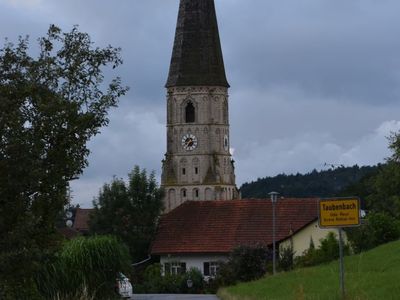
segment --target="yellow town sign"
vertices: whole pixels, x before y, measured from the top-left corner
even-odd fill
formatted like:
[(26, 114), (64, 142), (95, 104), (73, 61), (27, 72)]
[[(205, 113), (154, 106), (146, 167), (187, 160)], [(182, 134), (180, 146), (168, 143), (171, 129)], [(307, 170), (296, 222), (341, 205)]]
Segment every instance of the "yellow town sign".
[(319, 227), (349, 227), (356, 226), (360, 225), (360, 202), (359, 198), (346, 198), (324, 199), (319, 200)]

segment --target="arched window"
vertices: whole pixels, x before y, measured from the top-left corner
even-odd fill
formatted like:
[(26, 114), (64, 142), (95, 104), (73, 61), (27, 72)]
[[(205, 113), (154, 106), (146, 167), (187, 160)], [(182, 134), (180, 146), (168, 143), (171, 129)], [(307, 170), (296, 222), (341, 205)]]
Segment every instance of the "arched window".
[(199, 173), (199, 160), (196, 156), (195, 159), (194, 157), (192, 161), (193, 167), (194, 175), (198, 175)]
[(185, 117), (186, 123), (191, 123), (195, 122), (195, 108), (192, 102), (190, 102), (186, 105), (185, 112)]
[(195, 188), (194, 190), (193, 188), (193, 196), (195, 200), (196, 198), (196, 201), (199, 197), (199, 189)]
[(182, 158), (179, 163), (179, 177), (182, 182), (187, 182), (188, 178), (188, 175), (190, 175), (188, 171), (189, 171), (188, 166), (188, 162), (186, 158)]
[(186, 189), (182, 189), (181, 192), (181, 198), (183, 201), (186, 200), (187, 194), (187, 190)]

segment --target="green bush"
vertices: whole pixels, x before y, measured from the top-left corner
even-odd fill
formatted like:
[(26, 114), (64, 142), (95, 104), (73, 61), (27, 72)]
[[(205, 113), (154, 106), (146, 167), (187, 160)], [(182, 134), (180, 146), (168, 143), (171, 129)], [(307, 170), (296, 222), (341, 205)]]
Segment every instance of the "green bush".
[[(192, 268), (187, 272), (183, 274), (165, 274), (164, 276), (161, 274), (162, 268), (161, 264), (156, 263), (151, 265), (146, 268), (143, 274), (143, 283), (136, 285), (136, 291), (142, 293), (191, 293), (198, 294), (203, 293), (204, 289), (204, 280), (203, 276), (199, 270), (195, 268)], [(189, 278), (192, 282), (192, 287), (190, 288), (186, 285)]]
[[(181, 288), (183, 293), (194, 294), (199, 294), (203, 293), (204, 289), (204, 279), (202, 273), (196, 268), (190, 268), (189, 271), (184, 274)], [(189, 288), (187, 285), (188, 280), (192, 280), (192, 287)]]
[(359, 253), (370, 249), (382, 244), (399, 239), (400, 235), (400, 223), (397, 219), (382, 212), (371, 212), (367, 217), (364, 224), (359, 227), (353, 228), (346, 230), (348, 238), (353, 249), (355, 253)]
[(372, 213), (368, 216), (367, 221), (367, 226), (370, 230), (371, 237), (372, 241), (371, 241), (374, 246), (376, 246), (396, 240), (400, 237), (400, 224), (399, 220), (382, 212), (380, 213)]
[(294, 263), (295, 267), (307, 267), (315, 265), (315, 261), (316, 251), (314, 243), (312, 237), (310, 240), (310, 244), (308, 249), (304, 251), (302, 255), (297, 257), (294, 259)]
[(231, 254), (229, 262), (232, 266), (232, 268), (236, 278), (240, 281), (249, 281), (257, 279), (262, 277), (267, 271), (267, 263), (269, 259), (269, 250), (265, 245), (261, 244), (257, 244), (253, 246), (240, 246), (235, 248)]
[[(303, 255), (295, 258), (295, 267), (305, 267), (312, 266), (332, 261), (333, 260), (338, 259), (340, 255), (339, 250), (339, 242), (336, 237), (336, 233), (330, 232), (325, 238), (320, 240), (320, 246), (316, 250), (312, 238), (310, 242), (310, 247), (303, 254)], [(344, 254), (348, 255), (350, 251), (349, 245), (344, 245)]]
[(217, 289), (220, 287), (233, 285), (237, 283), (239, 281), (236, 274), (232, 264), (229, 260), (228, 262), (221, 262), (219, 268), (218, 274), (217, 274), (216, 278), (209, 282), (209, 284), (210, 288)]
[(316, 253), (316, 264), (318, 264), (331, 261), (339, 258), (340, 254), (339, 249), (339, 242), (336, 237), (336, 236), (333, 232), (329, 232), (329, 233), (326, 238), (320, 240), (320, 245), (317, 250)]
[(155, 264), (149, 265), (143, 272), (141, 282), (136, 283), (135, 286), (135, 291), (139, 293), (160, 293), (161, 288), (163, 279), (161, 272), (162, 272), (162, 268), (161, 264), (157, 263)]
[(291, 246), (284, 248), (280, 251), (279, 255), (278, 268), (284, 271), (288, 271), (293, 269), (294, 261), (294, 254), (295, 254), (292, 246)]
[(73, 298), (78, 290), (87, 290), (97, 299), (109, 299), (115, 296), (115, 285), (117, 276), (119, 272), (123, 272), (128, 275), (130, 271), (130, 259), (127, 247), (119, 242), (115, 237), (109, 236), (94, 236), (87, 238), (82, 237), (66, 242), (61, 251), (53, 261), (47, 263), (38, 274), (36, 280), (39, 290), (45, 298), (49, 299), (60, 298)]
[(251, 246), (247, 245), (242, 245), (235, 248), (230, 255), (228, 262), (224, 263), (220, 265), (219, 272), (215, 280), (214, 285), (223, 286), (231, 285), (237, 282), (244, 282), (254, 280), (262, 277), (267, 271), (267, 265), (269, 260), (270, 252), (264, 244), (256, 244)]

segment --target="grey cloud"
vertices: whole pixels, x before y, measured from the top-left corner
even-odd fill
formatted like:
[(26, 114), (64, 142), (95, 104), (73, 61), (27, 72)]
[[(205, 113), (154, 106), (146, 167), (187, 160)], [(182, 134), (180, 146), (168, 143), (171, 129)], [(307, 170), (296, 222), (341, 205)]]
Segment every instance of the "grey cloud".
[(274, 138), (295, 136), (300, 132), (329, 132), (333, 139), (343, 142), (352, 141), (366, 132), (374, 130), (381, 122), (386, 120), (397, 119), (400, 114), (400, 107), (398, 103), (383, 106), (379, 106), (351, 101), (344, 103), (339, 99), (327, 97), (325, 98), (317, 97), (295, 87), (287, 86), (279, 86), (265, 89), (237, 90), (232, 91), (231, 98), (231, 124), (233, 136), (239, 138), (243, 137), (255, 139), (261, 138), (260, 133), (266, 138)]
[[(396, 0), (319, 0), (270, 0), (215, 0), (228, 79), (232, 87), (230, 101), (231, 140), (234, 148), (238, 183), (283, 172), (308, 171), (324, 163), (363, 164), (381, 162), (388, 153), (385, 137), (389, 128), (397, 128), (400, 112), (399, 96), (400, 92), (400, 17), (400, 2)], [(170, 60), (179, 0), (120, 0), (112, 2), (103, 0), (59, 0), (17, 1), (17, 5), (10, 5), (10, 1), (0, 0), (0, 40), (7, 36), (14, 41), (18, 35), (31, 34), (33, 46), (35, 38), (45, 33), (50, 23), (58, 24), (66, 31), (78, 23), (82, 31), (88, 32), (96, 45), (103, 46), (110, 44), (123, 48), (124, 65), (116, 71), (131, 88), (128, 95), (121, 100), (120, 106), (111, 113), (109, 126), (90, 142), (91, 154), (89, 158), (90, 165), (85, 171), (81, 179), (72, 184), (76, 201), (88, 207), (103, 183), (111, 180), (112, 176), (125, 177), (135, 163), (160, 174), (161, 160), (165, 151), (165, 84)]]
[[(271, 176), (281, 173), (291, 174), (299, 172), (306, 172), (315, 169), (320, 170), (325, 168), (325, 163), (339, 165), (373, 165), (383, 161), (382, 155), (388, 156), (391, 154), (387, 148), (387, 137), (391, 132), (400, 130), (400, 121), (386, 121), (381, 124), (371, 132), (355, 140), (349, 145), (345, 146), (340, 143), (335, 143), (329, 135), (314, 133), (299, 134), (290, 138), (282, 138), (269, 140), (264, 143), (259, 143), (252, 141), (253, 144), (248, 144), (245, 153), (241, 158), (237, 168), (238, 181), (242, 182), (254, 180), (259, 177)], [(262, 164), (263, 168), (258, 167)]]
[(256, 89), (270, 85), (297, 85), (313, 94), (355, 101), (377, 103), (397, 101), (400, 94), (398, 89), (400, 62), (399, 58), (400, 44), (398, 37), (400, 33), (400, 20), (395, 12), (400, 9), (400, 3), (393, 1), (334, 1), (267, 1), (269, 4), (263, 4), (259, 1), (252, 1), (252, 5), (245, 6), (237, 2), (226, 6), (231, 15), (238, 16), (238, 20), (232, 23), (229, 16), (223, 16), (225, 48), (229, 48), (226, 60), (233, 69), (230, 78), (233, 86), (243, 84)]

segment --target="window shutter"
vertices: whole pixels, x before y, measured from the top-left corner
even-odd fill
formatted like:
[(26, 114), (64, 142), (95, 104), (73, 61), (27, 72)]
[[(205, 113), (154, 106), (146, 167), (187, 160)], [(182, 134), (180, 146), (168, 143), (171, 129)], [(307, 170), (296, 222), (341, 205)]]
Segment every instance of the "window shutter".
[(181, 263), (181, 274), (185, 274), (186, 272), (186, 263)]
[(209, 276), (210, 274), (210, 270), (209, 266), (210, 266), (209, 262), (204, 262), (203, 267), (204, 276)]

